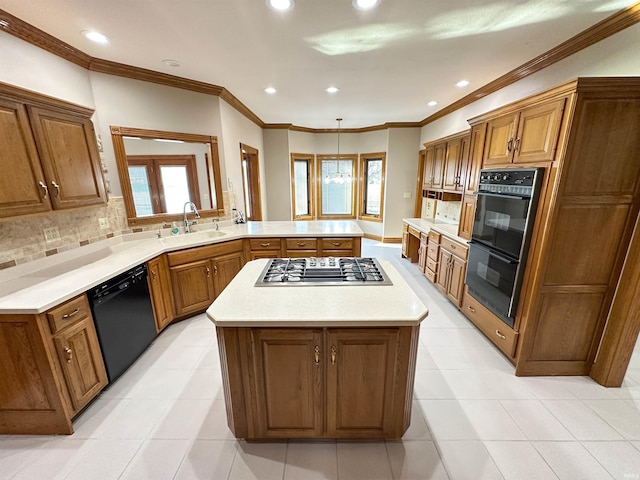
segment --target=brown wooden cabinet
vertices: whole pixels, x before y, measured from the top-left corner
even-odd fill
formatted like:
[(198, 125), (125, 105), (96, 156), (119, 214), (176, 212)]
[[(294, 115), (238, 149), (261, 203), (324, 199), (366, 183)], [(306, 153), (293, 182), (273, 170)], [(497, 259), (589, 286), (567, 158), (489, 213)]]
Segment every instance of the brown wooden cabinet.
[(94, 130), (90, 120), (91, 110), (3, 84), (0, 84), (0, 135), (3, 147), (0, 153), (0, 168), (13, 174), (0, 181), (0, 217), (5, 217), (102, 203), (106, 202), (106, 195)]
[(73, 434), (71, 419), (107, 385), (107, 377), (87, 297), (83, 294), (49, 310), (45, 314), (17, 315), (9, 314), (0, 316), (0, 434)]
[(480, 173), (482, 166), (484, 148), (487, 124), (485, 122), (478, 125), (475, 125), (471, 128), (469, 154), (468, 158), (466, 178), (464, 184), (464, 196), (473, 195), (477, 192)]
[(436, 287), (453, 303), (459, 308), (462, 303), (464, 281), (466, 270), (466, 261), (468, 253), (468, 247), (450, 239), (443, 235), (441, 238), (438, 260), (438, 270), (436, 278)]
[(215, 296), (219, 295), (226, 287), (242, 268), (244, 264), (242, 252), (232, 252), (226, 254), (220, 255), (212, 259), (213, 273), (214, 286)]
[(256, 238), (244, 240), (248, 246), (248, 252), (250, 260), (254, 260), (260, 258), (278, 258), (283, 256), (282, 241), (280, 238)]
[(564, 107), (566, 99), (561, 98), (555, 100), (525, 108), (518, 112), (512, 113), (490, 120), (487, 125), (486, 141), (484, 151), (483, 168), (514, 163), (523, 163), (546, 162), (554, 159), (557, 146)]
[(218, 327), (218, 338), (223, 372), (228, 381), (224, 383), (229, 425), (236, 437), (251, 439), (282, 438), (399, 438), (409, 426), (419, 326), (412, 327), (366, 328), (242, 328)]
[(173, 319), (173, 299), (170, 286), (169, 271), (167, 263), (166, 255), (160, 255), (146, 264), (149, 272), (148, 279), (149, 287), (153, 305), (156, 328), (158, 333), (164, 329)]
[(420, 243), (418, 261), (418, 265), (421, 272), (424, 274), (427, 267), (428, 239), (428, 234), (421, 232), (420, 237)]
[(434, 146), (429, 146), (423, 151), (423, 155), (422, 190), (428, 190), (433, 188), (434, 172), (434, 155), (435, 151)]
[(472, 235), (474, 216), (475, 218), (476, 197), (473, 195), (469, 195), (465, 194), (462, 203), (458, 233), (458, 236), (470, 240)]
[(437, 277), (439, 260), (440, 234), (434, 231), (430, 231), (428, 235), (426, 266), (424, 273), (427, 278), (432, 282), (435, 283)]
[(470, 141), (469, 134), (459, 135), (449, 139), (446, 143), (446, 155), (443, 175), (443, 183), (442, 187), (444, 191), (461, 192), (464, 190), (470, 146)]

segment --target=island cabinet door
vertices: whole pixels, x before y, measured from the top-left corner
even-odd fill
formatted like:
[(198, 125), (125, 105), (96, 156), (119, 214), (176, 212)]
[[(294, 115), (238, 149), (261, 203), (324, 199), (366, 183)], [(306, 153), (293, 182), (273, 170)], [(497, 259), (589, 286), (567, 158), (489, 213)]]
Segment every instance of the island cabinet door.
[(323, 434), (323, 413), (324, 409), (322, 391), (324, 357), (323, 356), (322, 330), (306, 329), (273, 329), (256, 329), (252, 330), (255, 368), (255, 378), (256, 392), (254, 401), (255, 409), (254, 424), (256, 428), (256, 438), (290, 438), (319, 437)]
[(377, 329), (331, 329), (327, 331), (328, 364), (327, 369), (327, 436), (334, 438), (389, 438), (402, 435), (402, 421), (398, 422), (394, 413), (394, 393), (396, 381), (396, 364), (400, 332), (398, 328)]

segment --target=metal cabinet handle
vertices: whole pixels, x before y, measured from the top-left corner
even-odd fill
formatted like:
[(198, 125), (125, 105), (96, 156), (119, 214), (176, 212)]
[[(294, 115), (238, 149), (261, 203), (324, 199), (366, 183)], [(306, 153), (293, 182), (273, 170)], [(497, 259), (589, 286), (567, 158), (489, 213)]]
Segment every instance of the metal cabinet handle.
[(218, 274), (218, 270), (217, 266), (214, 266), (214, 275), (217, 275)]
[(78, 312), (79, 314), (79, 310), (77, 307), (75, 310), (70, 313), (66, 314), (63, 315), (62, 318), (65, 319), (75, 316)]
[(506, 340), (506, 336), (500, 332), (500, 331), (496, 329), (495, 332), (496, 335), (503, 340)]
[(513, 144), (513, 140), (511, 137), (507, 142), (507, 151), (510, 152), (511, 152)]
[(54, 195), (56, 196), (54, 197), (59, 197), (60, 193), (60, 187), (55, 181), (51, 181), (52, 185), (56, 190)]
[(305, 246), (306, 244), (306, 242), (297, 242), (297, 246)]
[(206, 267), (207, 278), (210, 278), (211, 271), (209, 267)]
[(64, 349), (66, 355), (66, 359), (67, 363), (71, 363), (73, 357), (73, 353), (72, 349), (67, 346), (65, 346)]
[(337, 354), (337, 350), (335, 346), (331, 346), (331, 363), (334, 364), (335, 364)]
[(157, 274), (155, 270), (151, 270), (152, 278), (153, 276), (153, 281), (155, 281), (157, 276)]
[(270, 245), (270, 243), (268, 242), (266, 243), (261, 243), (260, 246), (263, 247), (269, 247)]
[(46, 184), (41, 181), (38, 182), (39, 185), (42, 189), (42, 194), (43, 198), (47, 198), (48, 194), (48, 188)]
[(476, 310), (470, 305), (469, 304), (468, 308), (472, 313), (476, 313)]
[(335, 246), (340, 246), (341, 244), (341, 242), (333, 242), (332, 244)]
[(520, 146), (521, 138), (516, 138), (514, 146), (514, 151), (518, 151)]
[(457, 249), (456, 248), (456, 246), (454, 245), (450, 245), (450, 248), (453, 250)]
[(314, 355), (315, 365), (319, 365), (320, 357), (320, 349), (318, 345), (316, 345), (314, 349)]

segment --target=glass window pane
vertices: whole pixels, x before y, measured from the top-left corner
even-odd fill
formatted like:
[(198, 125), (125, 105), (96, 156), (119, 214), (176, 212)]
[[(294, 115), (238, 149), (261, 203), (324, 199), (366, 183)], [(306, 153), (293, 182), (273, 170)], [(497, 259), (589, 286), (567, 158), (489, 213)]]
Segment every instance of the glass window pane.
[(309, 166), (307, 160), (294, 160), (294, 183), (295, 197), (294, 214), (296, 217), (310, 215), (309, 206)]
[(352, 215), (352, 179), (351, 175), (352, 169), (352, 160), (322, 160), (321, 170), (322, 182), (322, 215)]
[(382, 188), (382, 159), (377, 159), (375, 160), (367, 160), (366, 167), (366, 174), (367, 176), (365, 186), (366, 190), (365, 203), (365, 215), (379, 215), (380, 213), (381, 196)]
[(160, 168), (165, 203), (167, 213), (183, 213), (184, 203), (191, 201), (187, 176), (187, 171), (186, 166), (168, 166), (162, 165)]
[(128, 168), (134, 203), (136, 212), (136, 216), (148, 216), (154, 214), (153, 209), (151, 192), (146, 166), (129, 166)]

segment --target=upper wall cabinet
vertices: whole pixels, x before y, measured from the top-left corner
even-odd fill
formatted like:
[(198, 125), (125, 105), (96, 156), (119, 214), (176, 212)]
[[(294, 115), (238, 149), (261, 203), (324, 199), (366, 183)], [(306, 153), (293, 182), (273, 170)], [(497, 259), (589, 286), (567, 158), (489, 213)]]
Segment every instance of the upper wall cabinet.
[(513, 163), (523, 163), (553, 161), (557, 145), (564, 105), (566, 100), (563, 98), (528, 108), (521, 111), (498, 117), (489, 121), (487, 125), (486, 142), (484, 152), (483, 167), (488, 167)]
[(93, 126), (90, 120), (91, 110), (0, 83), (0, 145), (0, 169), (12, 175), (0, 175), (0, 218), (103, 203), (107, 201)]

